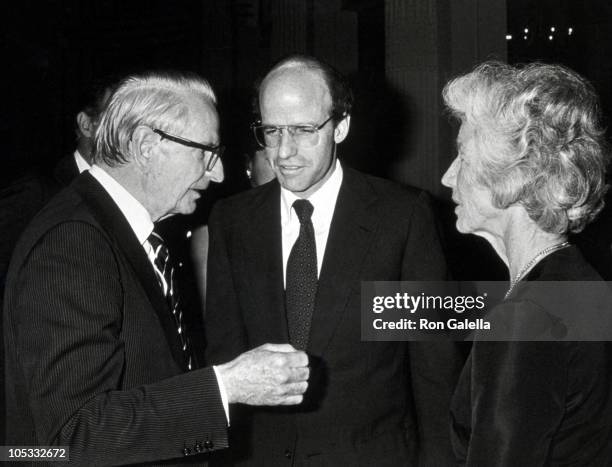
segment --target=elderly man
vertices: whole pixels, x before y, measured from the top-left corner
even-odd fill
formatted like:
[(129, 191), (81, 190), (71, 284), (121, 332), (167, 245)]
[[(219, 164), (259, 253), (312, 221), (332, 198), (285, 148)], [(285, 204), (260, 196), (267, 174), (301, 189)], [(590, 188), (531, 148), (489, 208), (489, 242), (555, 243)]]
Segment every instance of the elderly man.
[[(284, 405), (300, 403), (308, 381), (307, 356), (288, 345), (265, 345), (214, 368), (196, 369), (188, 331), (184, 327), (180, 300), (167, 247), (154, 230), (154, 222), (171, 215), (192, 213), (200, 191), (223, 179), (215, 96), (208, 83), (199, 78), (174, 75), (148, 74), (126, 78), (111, 97), (96, 134), (95, 164), (49, 203), (34, 220), (20, 240), (9, 271), (5, 309), (8, 445), (68, 445), (72, 465), (112, 465), (153, 462), (193, 455), (227, 446), (227, 403)], [(174, 461), (203, 462), (202, 456)]]
[[(0, 189), (0, 309), (2, 309), (6, 275), (13, 250), (21, 234), (38, 211), (61, 189), (66, 186), (80, 173), (90, 168), (93, 138), (100, 114), (110, 95), (112, 86), (111, 79), (105, 77), (97, 80), (84, 88), (84, 92), (79, 96), (77, 113), (75, 119), (76, 149), (61, 159), (54, 169), (52, 174), (33, 172), (27, 173)], [(4, 348), (2, 341), (2, 324), (0, 319), (0, 373), (3, 374)], [(4, 419), (4, 386), (0, 390), (0, 419)], [(0, 444), (4, 444), (4, 425), (0, 429)]]
[(344, 79), (334, 69), (310, 57), (295, 56), (284, 60), (272, 68), (261, 84), (259, 98), (261, 121), (254, 126), (256, 138), (265, 149), (267, 159), (276, 174), (276, 180), (217, 204), (209, 221), (211, 236), (206, 324), (209, 359), (218, 363), (265, 342), (288, 343), (307, 351), (311, 359), (310, 387), (302, 405), (284, 410), (255, 410), (242, 427), (234, 423), (237, 441), (231, 450), (234, 460), (249, 465), (355, 465), (380, 466), (411, 465), (417, 456), (434, 466), (453, 462), (448, 437), (448, 411), (456, 368), (446, 354), (431, 352), (427, 345), (415, 345), (409, 350), (400, 342), (360, 342), (360, 281), (444, 280), (446, 269), (426, 194), (415, 189), (407, 190), (390, 182), (362, 174), (339, 163), (336, 149), (349, 133), (352, 95)]

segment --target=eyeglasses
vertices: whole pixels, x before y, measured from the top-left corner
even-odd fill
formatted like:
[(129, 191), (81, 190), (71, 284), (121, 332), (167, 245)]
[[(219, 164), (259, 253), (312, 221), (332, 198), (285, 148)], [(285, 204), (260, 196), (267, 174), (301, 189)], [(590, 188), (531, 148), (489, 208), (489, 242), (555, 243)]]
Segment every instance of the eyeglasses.
[(160, 135), (162, 139), (166, 139), (173, 142), (189, 147), (196, 148), (202, 150), (204, 154), (208, 152), (210, 153), (210, 157), (206, 166), (206, 171), (210, 172), (214, 167), (225, 151), (225, 147), (221, 145), (213, 146), (200, 143), (170, 134), (158, 129), (152, 128), (153, 132)]
[(262, 147), (274, 148), (278, 147), (281, 143), (283, 131), (291, 135), (294, 141), (299, 147), (306, 148), (313, 147), (317, 145), (319, 141), (319, 132), (326, 124), (332, 120), (333, 116), (331, 116), (322, 123), (318, 125), (262, 125), (261, 122), (256, 122), (251, 125), (257, 143)]

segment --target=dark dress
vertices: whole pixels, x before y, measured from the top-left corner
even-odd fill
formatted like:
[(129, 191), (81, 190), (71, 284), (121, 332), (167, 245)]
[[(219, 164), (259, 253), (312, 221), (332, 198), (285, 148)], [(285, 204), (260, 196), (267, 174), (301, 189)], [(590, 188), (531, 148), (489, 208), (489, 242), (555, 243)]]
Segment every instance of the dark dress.
[[(461, 374), (451, 405), (451, 436), (458, 465), (473, 466), (612, 466), (612, 342), (490, 342), (476, 341)], [(583, 258), (578, 249), (572, 246), (554, 253), (542, 260), (527, 276), (520, 291), (509, 298), (526, 306), (545, 307), (533, 292), (533, 281), (597, 281), (602, 279)], [(569, 305), (581, 312), (579, 294), (568, 294)]]

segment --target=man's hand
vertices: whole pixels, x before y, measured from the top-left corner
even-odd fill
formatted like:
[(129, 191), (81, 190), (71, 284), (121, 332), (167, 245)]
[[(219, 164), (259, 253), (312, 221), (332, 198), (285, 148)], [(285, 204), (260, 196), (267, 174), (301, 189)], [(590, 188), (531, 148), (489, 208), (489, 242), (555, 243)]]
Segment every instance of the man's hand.
[(229, 403), (242, 403), (252, 405), (296, 405), (301, 403), (308, 385), (307, 381), (309, 376), (308, 357), (304, 352), (295, 350), (290, 344), (265, 344), (239, 356), (226, 364), (216, 366), (218, 373), (222, 379), (228, 396)]

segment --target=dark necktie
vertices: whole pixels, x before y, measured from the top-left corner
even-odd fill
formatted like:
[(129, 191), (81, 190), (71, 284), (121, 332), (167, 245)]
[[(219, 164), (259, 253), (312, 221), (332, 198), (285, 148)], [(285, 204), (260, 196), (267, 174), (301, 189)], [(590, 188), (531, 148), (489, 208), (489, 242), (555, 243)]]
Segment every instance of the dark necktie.
[(286, 275), (286, 310), (290, 342), (295, 348), (305, 350), (308, 344), (310, 325), (314, 308), (317, 285), (317, 260), (314, 230), (311, 218), (314, 208), (309, 201), (301, 199), (294, 202), (293, 207), (300, 221), (300, 228), (299, 235), (293, 246), (287, 262)]
[[(160, 286), (172, 313), (176, 327), (177, 336), (185, 357), (187, 369), (191, 370), (193, 366), (193, 358), (189, 339), (185, 327), (181, 305), (180, 295), (178, 289), (174, 266), (170, 257), (168, 248), (162, 238), (157, 233), (152, 232), (148, 239), (153, 249), (153, 253), (155, 257), (156, 275)], [(165, 281), (165, 287), (161, 275)]]

